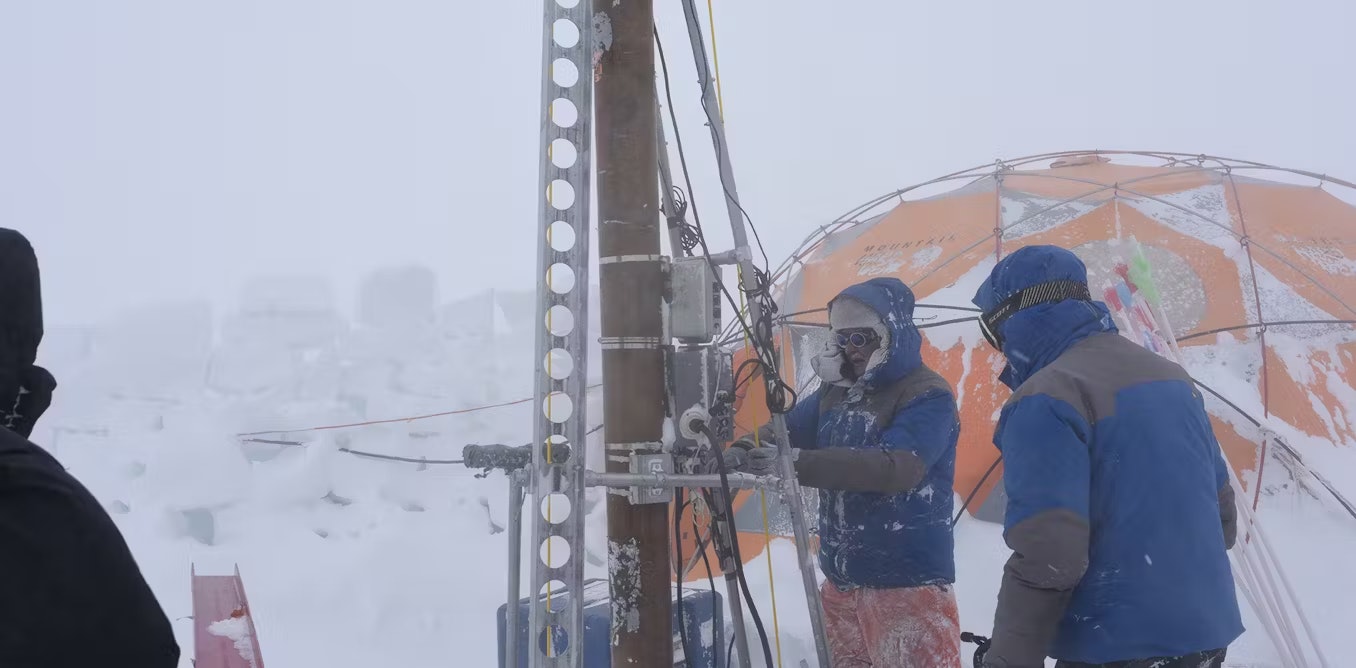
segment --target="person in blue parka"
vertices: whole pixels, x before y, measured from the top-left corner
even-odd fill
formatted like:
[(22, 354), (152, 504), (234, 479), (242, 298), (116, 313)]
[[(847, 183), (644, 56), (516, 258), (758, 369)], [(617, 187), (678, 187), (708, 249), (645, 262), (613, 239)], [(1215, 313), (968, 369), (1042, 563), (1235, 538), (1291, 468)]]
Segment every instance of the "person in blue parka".
[[(960, 426), (954, 393), (947, 381), (923, 364), (920, 335), (913, 321), (914, 294), (897, 278), (879, 277), (847, 288), (829, 303), (829, 346), (811, 363), (822, 382), (816, 391), (802, 397), (786, 418), (798, 482), (819, 489), (819, 565), (828, 580), (820, 587), (833, 668), (960, 668), (958, 610), (952, 586), (955, 580), (952, 527), (954, 466)], [(766, 426), (732, 444), (724, 456), (728, 469), (756, 473), (769, 470), (776, 455), (773, 430)]]
[(999, 262), (974, 297), (985, 336), (1008, 360), (1000, 380), (1014, 391), (1001, 411), (993, 440), (1003, 456), (1007, 503), (1003, 534), (1012, 554), (1005, 567), (995, 612), (993, 637), (983, 660), (986, 668), (1040, 668), (1050, 656), (1062, 668), (1219, 668), (1228, 647), (1243, 631), (1227, 550), (1232, 547), (1236, 532), (1234, 499), (1227, 468), (1199, 393), (1184, 368), (1120, 336), (1105, 305), (1090, 298), (1085, 265), (1071, 252), (1052, 245), (1021, 248)]

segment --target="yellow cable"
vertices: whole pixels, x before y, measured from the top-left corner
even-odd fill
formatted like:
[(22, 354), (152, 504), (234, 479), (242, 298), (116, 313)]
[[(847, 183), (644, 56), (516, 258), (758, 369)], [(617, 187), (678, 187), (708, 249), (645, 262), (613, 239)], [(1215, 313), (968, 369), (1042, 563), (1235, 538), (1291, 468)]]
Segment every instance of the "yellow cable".
[(760, 491), (760, 496), (762, 508), (763, 529), (769, 576), (769, 584), (772, 612), (772, 617), (777, 654), (778, 668), (782, 667), (782, 652), (780, 640), (778, 617), (771, 550), (771, 540), (765, 489)]
[[(554, 657), (552, 630), (553, 625), (548, 622), (545, 631), (546, 635), (545, 642), (547, 656)], [(546, 608), (548, 612), (552, 610), (552, 593), (551, 580), (547, 579), (546, 588)], [(553, 541), (549, 535), (546, 540), (547, 553), (546, 560), (548, 567), (553, 567), (552, 550)], [(548, 525), (552, 525), (553, 498), (549, 493), (547, 499), (546, 518)], [(553, 463), (553, 449), (549, 435), (546, 442), (546, 458), (548, 463)], [(553, 355), (548, 352), (545, 362), (546, 370), (549, 378), (551, 373)], [(549, 392), (546, 401), (546, 418), (551, 421), (553, 406), (550, 402)], [(547, 308), (546, 325), (549, 333), (551, 329), (551, 309)], [(552, 283), (551, 279), (552, 273), (548, 267), (548, 272), (545, 278), (549, 290)], [(547, 241), (549, 247), (551, 240), (551, 229), (549, 225), (546, 230)], [(548, 183), (548, 204), (551, 198), (551, 185)], [(549, 156), (551, 148), (548, 143), (547, 151)]]
[[(760, 490), (760, 494), (763, 528), (763, 534), (765, 541), (765, 551), (768, 570), (769, 586), (772, 610), (772, 619), (777, 655), (778, 668), (782, 667), (782, 653), (780, 641), (779, 625), (775, 591), (775, 580), (771, 550), (771, 538), (765, 490)], [(743, 290), (740, 290), (741, 313), (748, 309)], [(761, 447), (759, 429), (754, 429), (754, 436), (755, 445)], [(745, 350), (749, 349), (751, 341), (746, 330), (744, 338)], [(737, 270), (739, 282), (742, 286), (742, 267)]]
[[(771, 550), (771, 537), (765, 490), (760, 490), (760, 496), (767, 563), (774, 635), (777, 652), (777, 662), (778, 668), (782, 667), (782, 652), (775, 589), (775, 578)], [(723, 95), (720, 73), (717, 41), (714, 17), (713, 0), (708, 0), (709, 29), (712, 42), (712, 54), (718, 101), (718, 111), (723, 122), (724, 118)], [(743, 291), (740, 290), (740, 314), (743, 318), (749, 312)], [(756, 428), (754, 434), (755, 445), (761, 447), (760, 437)], [(746, 330), (744, 339), (746, 350), (750, 347), (750, 341)], [(742, 267), (737, 274), (742, 286)]]
[(723, 97), (721, 84), (717, 44), (716, 39), (713, 5), (713, 0), (708, 0), (708, 6), (709, 30), (710, 31), (712, 43), (712, 54), (714, 63), (715, 75), (715, 81), (717, 90), (718, 102), (718, 110), (723, 122)]
[[(709, 28), (712, 44), (712, 56), (714, 64), (714, 75), (718, 101), (718, 112), (723, 123), (724, 119), (723, 110), (723, 89), (720, 74), (717, 40), (714, 18), (713, 0), (708, 0), (708, 10)], [(747, 316), (748, 309), (742, 294), (740, 316)], [(747, 332), (745, 338), (746, 348), (748, 343)], [(754, 440), (757, 441), (757, 435)]]

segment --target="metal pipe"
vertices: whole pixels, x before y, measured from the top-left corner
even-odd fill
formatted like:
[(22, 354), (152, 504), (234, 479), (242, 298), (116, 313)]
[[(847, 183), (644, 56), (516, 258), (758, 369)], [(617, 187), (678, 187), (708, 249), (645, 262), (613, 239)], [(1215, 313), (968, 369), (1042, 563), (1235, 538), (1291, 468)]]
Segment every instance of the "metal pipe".
[[(697, 10), (693, 0), (682, 0), (693, 54), (703, 90), (703, 102), (719, 164), (719, 172), (724, 191), (735, 247), (744, 257), (739, 263), (744, 291), (755, 294), (759, 286), (749, 250), (749, 244), (735, 185), (733, 169), (708, 61)], [(831, 666), (822, 607), (815, 568), (808, 550), (809, 534), (799, 487), (792, 461), (790, 444), (784, 416), (775, 413), (772, 420), (780, 454), (777, 458), (782, 491), (788, 507), (818, 657), (821, 666)], [(758, 298), (749, 301), (749, 315), (756, 328), (763, 314)]]
[(1245, 329), (1290, 326), (1335, 325), (1351, 325), (1356, 324), (1356, 320), (1328, 319), (1324, 320), (1297, 320), (1249, 323), (1213, 329), (1189, 334), (1176, 339), (1180, 342), (1221, 333)]
[(747, 254), (747, 248), (743, 249), (734, 249), (719, 253), (710, 254), (708, 258), (710, 262), (718, 266), (727, 265), (737, 265), (742, 261), (748, 259)]
[[(750, 668), (752, 658), (742, 605), (741, 594), (737, 572), (740, 565), (736, 558), (734, 549), (737, 538), (733, 525), (733, 519), (723, 504), (715, 503), (712, 508), (711, 536), (726, 586), (735, 644), (738, 648), (738, 668)], [(702, 441), (707, 441), (706, 436), (701, 436)]]
[[(731, 613), (731, 621), (735, 637), (735, 643), (738, 650), (738, 664), (740, 668), (750, 668), (751, 662), (750, 653), (738, 582), (732, 570), (728, 570), (724, 578), (727, 591), (726, 596)], [(723, 648), (715, 648), (718, 653)]]
[[(591, 487), (643, 487), (694, 488), (722, 488), (720, 476), (715, 474), (681, 474), (647, 473), (641, 474), (586, 471), (585, 476), (585, 485)], [(756, 476), (748, 474), (731, 473), (727, 476), (730, 489), (756, 489), (777, 488), (780, 484), (775, 476)]]
[(506, 667), (511, 668), (518, 668), (518, 640), (521, 617), (519, 602), (521, 595), (521, 571), (522, 509), (525, 493), (524, 483), (525, 475), (520, 471), (515, 471), (509, 474), (510, 488), (509, 492), (510, 500), (507, 534), (509, 543), (508, 556), (509, 563), (507, 607), (506, 614)]

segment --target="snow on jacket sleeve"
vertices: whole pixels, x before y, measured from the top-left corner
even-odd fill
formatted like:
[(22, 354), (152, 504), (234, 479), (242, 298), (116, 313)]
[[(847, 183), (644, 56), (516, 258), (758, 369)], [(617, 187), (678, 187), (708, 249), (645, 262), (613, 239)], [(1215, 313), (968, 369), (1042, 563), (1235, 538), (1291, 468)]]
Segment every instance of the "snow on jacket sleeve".
[(1071, 405), (1043, 394), (1022, 398), (1006, 410), (1000, 421), (996, 442), (1004, 457), (1004, 484), (1009, 498), (1005, 520), (1005, 540), (1013, 552), (1005, 566), (995, 615), (993, 641), (985, 665), (1018, 668), (1042, 666), (1074, 590), (1086, 572), (1089, 560), (1090, 426)]
[(875, 443), (865, 443), (859, 448), (836, 448), (802, 452), (796, 462), (797, 477), (803, 485), (825, 489), (892, 494), (907, 492), (919, 485), (929, 470), (947, 451), (958, 431), (955, 402), (948, 392), (933, 391), (916, 398), (895, 414), (889, 425), (881, 431)]

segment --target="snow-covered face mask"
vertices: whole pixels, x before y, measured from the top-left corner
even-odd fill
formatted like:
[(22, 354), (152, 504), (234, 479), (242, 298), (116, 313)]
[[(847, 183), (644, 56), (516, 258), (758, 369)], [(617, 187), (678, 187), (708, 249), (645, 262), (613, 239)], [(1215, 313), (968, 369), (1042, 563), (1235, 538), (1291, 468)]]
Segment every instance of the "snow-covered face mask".
[(879, 349), (881, 341), (878, 334), (872, 328), (856, 328), (843, 330), (835, 333), (839, 347), (843, 350), (847, 362), (851, 367), (853, 378), (861, 378), (865, 373), (873, 354)]

